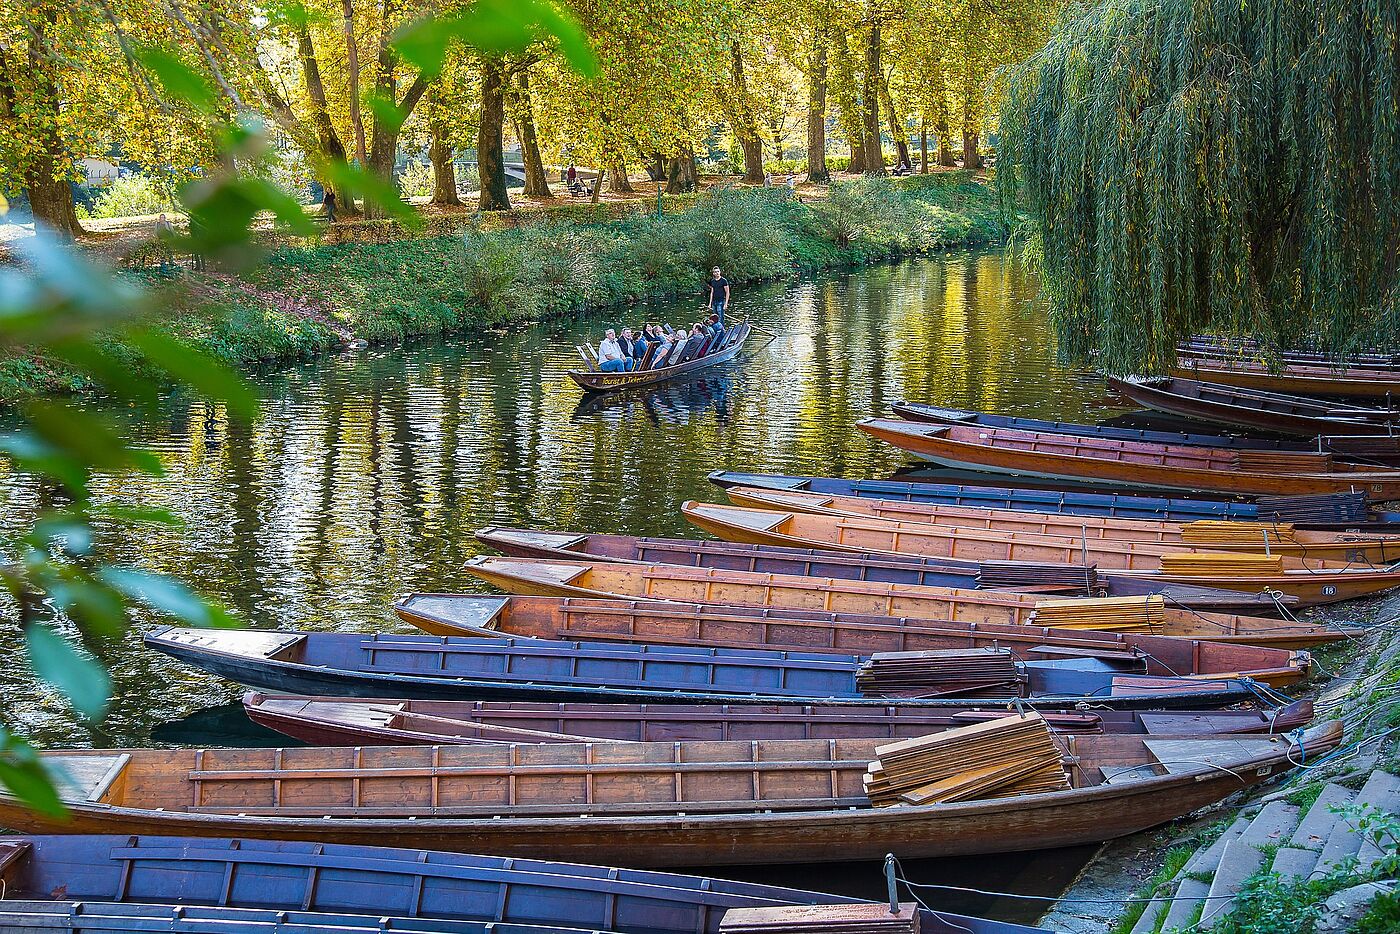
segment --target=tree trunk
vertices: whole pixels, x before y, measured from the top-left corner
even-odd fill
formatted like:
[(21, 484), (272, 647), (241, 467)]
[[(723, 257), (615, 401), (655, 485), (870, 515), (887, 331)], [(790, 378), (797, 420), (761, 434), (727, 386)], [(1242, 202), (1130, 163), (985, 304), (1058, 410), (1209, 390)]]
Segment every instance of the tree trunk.
[(528, 70), (521, 70), (515, 96), (516, 109), (525, 175), (524, 196), (528, 198), (549, 199), (554, 197), (548, 183), (548, 178), (542, 161), (533, 114), (533, 107), (529, 89)]
[(622, 159), (618, 159), (612, 166), (609, 171), (610, 190), (616, 193), (635, 193), (635, 189), (630, 184), (625, 163)]
[[(37, 227), (42, 226), (53, 236), (68, 242), (84, 232), (77, 218), (68, 176), (72, 163), (58, 130), (62, 105), (54, 73), (56, 57), (48, 42), (48, 28), (56, 22), (57, 12), (50, 7), (40, 9), (30, 22), (27, 46), (27, 68), (31, 76), (32, 98), (28, 103), (40, 114), (52, 115), (52, 119), (44, 120), (31, 145), (33, 154), (23, 173), (23, 182)], [(26, 66), (18, 58), (12, 63), (0, 46), (0, 115), (10, 120), (23, 104), (16, 100), (16, 74)]]
[(982, 167), (981, 157), (978, 150), (979, 134), (975, 129), (964, 128), (962, 136), (963, 140), (963, 164), (964, 168), (976, 170)]
[(873, 23), (868, 31), (865, 54), (865, 71), (863, 87), (864, 108), (863, 123), (863, 139), (865, 154), (864, 173), (874, 175), (885, 175), (885, 169), (880, 128), (879, 97), (879, 87), (881, 80), (881, 65), (880, 61), (881, 37), (879, 23)]
[[(376, 118), (371, 136), (366, 168), (379, 179), (392, 187), (397, 155), (397, 146), (402, 124), (407, 121), (430, 84), (430, 79), (420, 72), (400, 99), (398, 95), (396, 73), (398, 66), (398, 58), (391, 43), (393, 34), (386, 28), (381, 35), (378, 56), (378, 75), (374, 93), (381, 99), (396, 104), (397, 118), (391, 121)], [(383, 0), (381, 16), (384, 23), (389, 23), (394, 13), (394, 0)], [(366, 215), (378, 217), (385, 215), (381, 205), (366, 204)]]
[(929, 170), (928, 147), (928, 135), (926, 122), (921, 119), (920, 134), (921, 174), (928, 174)]
[(745, 172), (743, 180), (749, 184), (759, 185), (764, 182), (765, 176), (763, 165), (762, 144), (759, 138), (745, 80), (740, 43), (736, 39), (731, 45), (734, 88), (736, 106), (733, 122), (733, 131), (743, 150)]
[(835, 96), (837, 121), (848, 142), (851, 154), (847, 172), (860, 174), (865, 166), (863, 138), (864, 132), (859, 115), (854, 72), (846, 34), (842, 31), (833, 37)]
[(358, 50), (355, 28), (353, 0), (342, 0), (343, 30), (347, 54), (348, 102), (351, 123), (354, 135), (357, 158), (361, 166), (367, 165), (366, 140), (360, 105)]
[(441, 205), (462, 205), (455, 177), (452, 148), (447, 142), (445, 128), (440, 121), (434, 121), (430, 128), (431, 139), (429, 153), (434, 175), (434, 185), (431, 203)]
[(908, 167), (912, 166), (907, 138), (908, 134), (907, 129), (896, 113), (890, 92), (887, 78), (882, 76), (880, 83), (880, 94), (885, 112), (889, 130), (896, 146), (897, 158), (897, 164)]
[[(310, 104), (312, 123), (322, 156), (328, 161), (343, 165), (348, 162), (346, 150), (329, 116), (325, 90), (314, 45), (305, 22), (297, 26), (298, 55), (303, 75), (303, 81)], [(359, 214), (352, 191), (342, 184), (329, 185), (335, 194), (337, 213), (350, 218)], [(321, 179), (324, 186), (327, 180)]]
[(669, 160), (667, 167), (665, 192), (669, 194), (680, 194), (684, 192), (684, 184), (682, 178), (682, 171), (681, 160), (678, 156)]
[(503, 139), (504, 117), (504, 102), (502, 65), (498, 59), (486, 58), (482, 60), (481, 105), (477, 143), (480, 184), (479, 211), (497, 211), (510, 209), (504, 165)]
[(827, 60), (827, 38), (824, 30), (818, 31), (809, 61), (809, 99), (807, 129), (807, 171), (809, 182), (827, 182), (830, 176), (826, 158)]

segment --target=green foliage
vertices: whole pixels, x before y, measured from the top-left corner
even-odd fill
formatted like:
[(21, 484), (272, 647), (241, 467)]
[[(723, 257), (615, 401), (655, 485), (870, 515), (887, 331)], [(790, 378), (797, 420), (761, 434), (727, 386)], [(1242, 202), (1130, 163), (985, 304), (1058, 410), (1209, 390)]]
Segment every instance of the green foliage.
[(1393, 346), (1400, 337), (1400, 201), (1400, 38), (1393, 0), (1103, 0), (1071, 8), (1046, 47), (1012, 72), (1001, 120), (1001, 168), (996, 179), (1006, 204), (1021, 206), (1033, 217), (1043, 256), (1043, 278), (1064, 344), (1070, 352), (1100, 351), (1100, 364), (1113, 372), (1159, 369), (1174, 360), (1174, 342), (1197, 331), (1250, 335), (1273, 347), (1308, 341), (1342, 353), (1359, 345)]
[(1400, 929), (1400, 893), (1380, 894), (1373, 900), (1366, 913), (1360, 918), (1352, 929), (1352, 934), (1392, 934)]
[(431, 197), (433, 192), (434, 180), (433, 169), (429, 163), (411, 159), (398, 179), (399, 191), (404, 199)]
[(171, 193), (164, 189), (158, 180), (148, 175), (134, 174), (112, 180), (95, 199), (90, 213), (92, 217), (106, 219), (157, 214), (174, 210)]
[(1171, 891), (1168, 885), (1196, 851), (1196, 847), (1191, 844), (1180, 844), (1170, 848), (1164, 856), (1163, 865), (1138, 890), (1127, 906), (1124, 914), (1115, 924), (1109, 934), (1126, 934), (1132, 929), (1151, 903), (1147, 899), (1163, 896)]

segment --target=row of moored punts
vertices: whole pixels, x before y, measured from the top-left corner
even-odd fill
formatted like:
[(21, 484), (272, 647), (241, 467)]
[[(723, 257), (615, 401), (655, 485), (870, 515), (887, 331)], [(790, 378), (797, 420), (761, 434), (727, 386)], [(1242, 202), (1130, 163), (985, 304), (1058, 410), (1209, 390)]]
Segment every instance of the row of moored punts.
[[(1343, 370), (1303, 352), (1281, 358), (1282, 371), (1242, 361), (1240, 345), (1202, 339), (1185, 346), (1177, 375), (1112, 383), (1127, 396), (1160, 411), (1211, 422), (1182, 431), (1079, 425), (906, 403), (857, 427), (922, 459), (978, 473), (960, 484), (908, 475), (870, 480), (723, 472), (710, 477), (722, 495), (678, 507), (703, 538), (652, 538), (556, 529), (486, 527), (475, 534), (493, 552), (466, 561), (467, 575), (504, 593), (411, 593), (394, 607), (402, 627), (369, 634), (161, 628), (145, 637), (149, 647), (244, 686), (247, 716), (301, 744), (275, 748), (120, 749), (46, 752), (44, 762), (66, 774), (64, 821), (0, 796), (0, 824), (36, 835), (0, 839), (4, 913), (9, 927), (222, 933), (231, 930), (475, 932), (1028, 931), (1036, 929), (892, 903), (658, 872), (662, 868), (994, 853), (1093, 843), (1152, 827), (1276, 777), (1341, 745), (1344, 730), (1284, 693), (1312, 675), (1311, 648), (1364, 633), (1345, 602), (1400, 587), (1400, 515), (1384, 505), (1400, 497), (1400, 440), (1389, 396), (1400, 361), (1373, 355)], [(1350, 400), (1285, 395), (1301, 388)]]

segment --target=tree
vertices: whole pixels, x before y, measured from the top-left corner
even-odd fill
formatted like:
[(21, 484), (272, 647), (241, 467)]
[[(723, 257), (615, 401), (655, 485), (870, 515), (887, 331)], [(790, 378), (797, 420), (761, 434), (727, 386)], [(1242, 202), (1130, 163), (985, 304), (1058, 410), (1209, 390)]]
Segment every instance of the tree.
[(524, 196), (530, 198), (552, 198), (554, 193), (550, 189), (538, 141), (529, 83), (529, 67), (524, 67), (517, 74), (511, 96), (511, 110), (516, 129), (516, 135), (521, 144), (525, 175)]
[(1190, 0), (1102, 0), (1067, 17), (1044, 48), (1012, 72), (1001, 122), (998, 185), (1007, 204), (1020, 204), (1032, 217), (1057, 325), (1070, 351), (1099, 350), (1101, 365), (1113, 372), (1160, 369), (1174, 361), (1177, 340), (1203, 330), (1252, 336), (1270, 347), (1307, 343), (1342, 352), (1359, 344), (1396, 345), (1400, 315), (1400, 41), (1393, 0), (1266, 0), (1247, 4)]
[(506, 74), (505, 65), (500, 57), (488, 55), (481, 59), (481, 104), (477, 142), (477, 152), (480, 187), (478, 209), (482, 211), (510, 210), (510, 205), (505, 174), (503, 141)]

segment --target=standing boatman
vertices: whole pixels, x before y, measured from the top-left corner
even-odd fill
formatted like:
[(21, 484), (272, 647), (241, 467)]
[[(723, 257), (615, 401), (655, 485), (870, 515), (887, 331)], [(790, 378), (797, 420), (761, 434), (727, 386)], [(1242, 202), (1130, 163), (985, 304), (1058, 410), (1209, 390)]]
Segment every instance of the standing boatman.
[(725, 327), (724, 315), (730, 296), (730, 284), (722, 275), (720, 267), (716, 266), (711, 269), (711, 278), (705, 283), (709, 296), (709, 306), (711, 313), (717, 316), (721, 327)]

